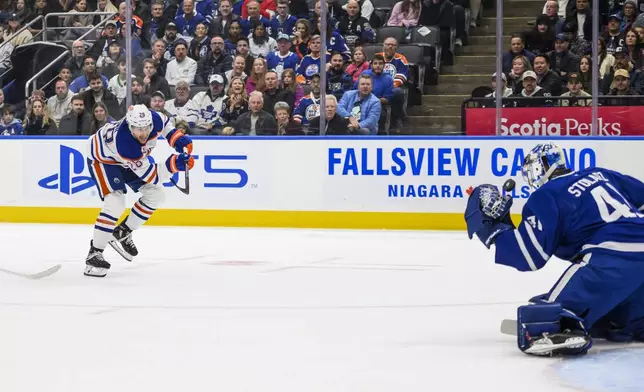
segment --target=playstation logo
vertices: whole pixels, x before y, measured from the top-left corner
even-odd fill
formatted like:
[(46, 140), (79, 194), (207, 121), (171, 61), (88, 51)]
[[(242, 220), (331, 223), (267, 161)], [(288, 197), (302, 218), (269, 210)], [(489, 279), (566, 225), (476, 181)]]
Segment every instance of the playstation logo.
[(42, 179), (38, 183), (39, 186), (46, 189), (59, 190), (62, 194), (72, 195), (94, 186), (94, 180), (89, 176), (82, 176), (85, 166), (85, 159), (82, 153), (70, 147), (64, 145), (60, 145), (60, 155), (59, 172)]

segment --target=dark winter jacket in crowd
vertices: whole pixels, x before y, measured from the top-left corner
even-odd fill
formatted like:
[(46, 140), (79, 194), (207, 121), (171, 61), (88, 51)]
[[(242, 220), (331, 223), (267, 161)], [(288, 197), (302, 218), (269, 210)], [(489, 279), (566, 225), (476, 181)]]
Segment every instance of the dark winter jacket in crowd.
[[(270, 135), (276, 135), (277, 131), (277, 124), (275, 118), (270, 114), (264, 110), (259, 112), (257, 121), (255, 127), (255, 132), (257, 136)], [(232, 123), (236, 135), (249, 135), (251, 131), (251, 118), (252, 112), (249, 111), (239, 116), (237, 120)]]
[[(557, 52), (554, 51), (550, 53), (549, 59), (550, 65), (551, 70), (555, 72), (562, 79), (562, 83), (566, 84), (568, 77), (567, 75), (572, 72), (577, 72), (579, 64), (579, 58), (570, 52), (571, 51)], [(566, 72), (566, 75), (562, 76), (561, 73)]]
[(268, 91), (268, 90), (263, 93), (264, 99), (264, 103), (263, 110), (267, 112), (272, 115), (274, 115), (274, 105), (278, 102), (282, 101), (287, 103), (289, 106), (291, 114), (294, 110), (295, 102), (295, 97), (294, 93), (289, 90), (283, 89), (275, 89), (272, 91)]
[(531, 64), (534, 62), (535, 54), (524, 48), (523, 51), (517, 54), (516, 54), (511, 51), (506, 52), (503, 56), (503, 72), (508, 73), (512, 70), (512, 62), (515, 57), (519, 56), (523, 56), (527, 57)]
[(170, 93), (171, 94), (169, 85), (166, 79), (158, 74), (152, 76), (149, 84), (145, 86), (144, 92), (149, 95), (157, 91), (159, 91), (163, 93), (165, 97), (170, 97)]
[[(630, 76), (630, 88), (634, 91), (639, 95), (644, 95), (644, 71), (638, 69), (634, 69), (629, 72)], [(612, 88), (611, 86), (613, 81), (615, 69), (611, 69), (611, 71), (606, 73), (604, 76), (601, 87), (602, 95), (608, 95)]]
[[(213, 52), (199, 61), (197, 71), (195, 78), (195, 84), (209, 85), (208, 79), (211, 74), (219, 74), (223, 76), (225, 72), (232, 69), (233, 57), (227, 53), (223, 53), (215, 59)], [(251, 62), (251, 68), (252, 66), (252, 60)]]
[(66, 115), (62, 117), (59, 126), (59, 135), (90, 135), (91, 129), (92, 115), (85, 110), (79, 117), (72, 111)]
[(538, 74), (538, 85), (549, 92), (553, 96), (558, 96), (562, 94), (563, 84), (561, 78), (557, 74), (551, 70), (549, 70), (540, 78)]
[(58, 133), (58, 129), (54, 120), (50, 118), (47, 123), (43, 123), (43, 116), (38, 117), (33, 115), (31, 117), (27, 118), (24, 125), (23, 135), (55, 135)]
[[(349, 129), (349, 120), (336, 113), (334, 117), (330, 119), (326, 118), (326, 130), (325, 135), (349, 135), (353, 134)], [(309, 123), (309, 134), (314, 135), (320, 135), (320, 116), (311, 119)]]

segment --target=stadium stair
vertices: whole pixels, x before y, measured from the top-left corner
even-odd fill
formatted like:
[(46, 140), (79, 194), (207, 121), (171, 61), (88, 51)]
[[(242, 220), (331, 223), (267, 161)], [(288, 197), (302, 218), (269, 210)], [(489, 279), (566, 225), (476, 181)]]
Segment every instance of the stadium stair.
[[(439, 79), (439, 84), (434, 86), (428, 85), (424, 86), (423, 106), (408, 107), (408, 119), (406, 123), (406, 131), (414, 134), (437, 135), (448, 135), (461, 134), (461, 105), (464, 99), (470, 98), (471, 91), (481, 85), (490, 86), (491, 76), (495, 71), (496, 55), (496, 8), (486, 7), (478, 27), (470, 29), (469, 45), (457, 48), (454, 65), (443, 65)], [(504, 51), (509, 50), (509, 35), (515, 32), (522, 32), (532, 28), (527, 24), (534, 21), (543, 8), (544, 0), (512, 0), (504, 2), (504, 16), (503, 20), (504, 30)]]

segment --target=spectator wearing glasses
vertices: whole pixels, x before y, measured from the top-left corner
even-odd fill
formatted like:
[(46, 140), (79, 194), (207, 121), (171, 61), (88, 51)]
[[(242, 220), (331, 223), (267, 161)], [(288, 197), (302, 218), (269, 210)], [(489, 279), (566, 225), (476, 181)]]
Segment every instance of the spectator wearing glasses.
[[(72, 76), (72, 80), (75, 79), (85, 73), (83, 69), (84, 67), (84, 62), (86, 57), (85, 52), (85, 46), (83, 42), (79, 40), (77, 40), (72, 43), (72, 57), (68, 59), (65, 63), (65, 67), (71, 71)], [(98, 58), (101, 54), (102, 50), (94, 57)], [(97, 45), (100, 41), (100, 38), (96, 43)]]
[(198, 64), (197, 71), (196, 82), (197, 84), (206, 85), (211, 75), (216, 74), (223, 75), (232, 69), (233, 65), (233, 57), (229, 54), (225, 52), (225, 45), (223, 37), (219, 36), (215, 36), (210, 39), (211, 50), (209, 54), (201, 59)]
[[(68, 89), (74, 93), (80, 92), (89, 87), (90, 77), (95, 75), (96, 71), (96, 62), (93, 58), (89, 56), (85, 56), (83, 64), (83, 75), (77, 77), (70, 85)], [(107, 88), (109, 80), (104, 76), (99, 74), (101, 79), (103, 82), (103, 87)]]
[(297, 21), (296, 17), (289, 14), (289, 9), (288, 0), (278, 0), (277, 4), (276, 13), (277, 14), (270, 19), (269, 31), (269, 35), (276, 40), (284, 33), (288, 38), (295, 33), (295, 25)]
[(194, 128), (198, 122), (200, 113), (199, 108), (195, 105), (193, 101), (189, 99), (190, 95), (190, 87), (188, 83), (182, 80), (175, 85), (175, 99), (168, 100), (165, 105), (165, 109), (174, 117), (178, 120), (181, 120), (187, 122), (190, 130)]

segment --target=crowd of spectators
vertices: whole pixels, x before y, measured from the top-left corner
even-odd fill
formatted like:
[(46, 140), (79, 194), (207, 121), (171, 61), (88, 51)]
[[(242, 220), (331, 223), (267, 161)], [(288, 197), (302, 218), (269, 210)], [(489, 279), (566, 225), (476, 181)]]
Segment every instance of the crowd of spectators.
[[(599, 1), (600, 14), (598, 52), (596, 58), (592, 57), (592, 14), (590, 0), (546, 0), (542, 14), (538, 15), (532, 28), (522, 33), (511, 34), (510, 50), (503, 55), (503, 106), (523, 107), (542, 106), (590, 106), (592, 96), (608, 96), (603, 98), (597, 98), (600, 105), (642, 105), (644, 101), (639, 98), (630, 96), (644, 95), (644, 12), (644, 6), (640, 6), (635, 0), (615, 1)], [(598, 72), (598, 91), (592, 91), (592, 72)], [(491, 100), (484, 100), (483, 106), (492, 106), (496, 91), (486, 94)], [(491, 88), (496, 89), (496, 73), (493, 77)], [(512, 99), (532, 97), (540, 99)]]
[[(171, 116), (176, 125), (191, 134), (246, 135), (277, 135), (320, 134), (320, 98), (323, 87), (327, 93), (325, 134), (378, 134), (388, 114), (392, 130), (403, 130), (406, 113), (409, 66), (406, 57), (396, 51), (400, 44), (393, 36), (384, 40), (381, 52), (367, 59), (362, 45), (376, 43), (376, 28), (383, 25), (410, 28), (428, 23), (456, 25), (458, 46), (466, 40), (464, 9), (469, 6), (478, 13), (480, 0), (452, 3), (448, 0), (412, 0), (392, 1), (385, 17), (376, 12), (371, 0), (328, 1), (326, 54), (321, 53), (321, 3), (310, 4), (305, 0), (128, 0), (114, 3), (110, 0), (37, 0), (33, 6), (23, 0), (15, 0), (5, 5), (0, 15), (0, 46), (0, 72), (0, 76), (11, 68), (11, 53), (17, 47), (43, 38), (43, 19), (19, 33), (15, 32), (39, 16), (54, 12), (67, 12), (69, 16), (47, 18), (47, 40), (67, 43), (71, 48), (71, 56), (59, 70), (57, 80), (33, 92), (25, 101), (14, 105), (5, 104), (4, 95), (0, 94), (1, 123), (0, 135), (41, 134), (77, 135), (91, 134), (106, 122), (119, 120), (125, 113), (127, 79), (132, 78), (132, 103), (141, 103)], [(125, 53), (126, 12), (128, 3), (133, 11), (131, 53)], [(115, 16), (82, 14), (90, 11), (113, 12)], [(132, 75), (126, 72), (127, 58), (133, 58)], [(327, 86), (320, 86), (320, 72), (326, 72)], [(88, 29), (100, 23), (101, 27), (87, 35)]]

